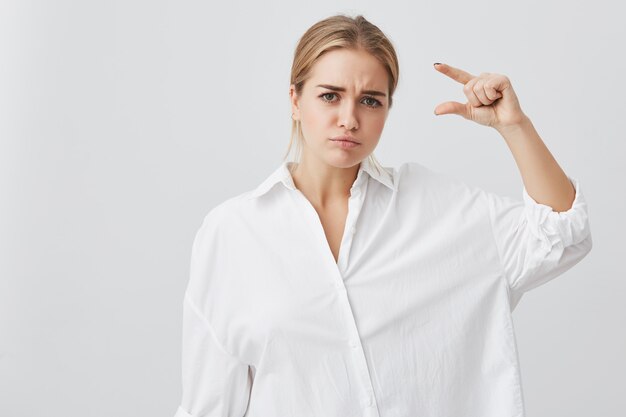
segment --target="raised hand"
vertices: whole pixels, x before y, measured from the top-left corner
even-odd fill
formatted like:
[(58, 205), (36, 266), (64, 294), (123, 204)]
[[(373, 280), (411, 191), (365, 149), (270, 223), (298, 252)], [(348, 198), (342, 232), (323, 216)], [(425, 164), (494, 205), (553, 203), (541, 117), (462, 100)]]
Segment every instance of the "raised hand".
[(435, 115), (450, 114), (457, 114), (483, 125), (499, 130), (521, 124), (526, 117), (521, 108), (517, 97), (507, 76), (493, 73), (482, 73), (477, 77), (467, 72), (446, 64), (435, 64), (435, 69), (464, 85), (463, 91), (469, 101), (464, 104), (452, 101), (442, 103), (435, 107)]

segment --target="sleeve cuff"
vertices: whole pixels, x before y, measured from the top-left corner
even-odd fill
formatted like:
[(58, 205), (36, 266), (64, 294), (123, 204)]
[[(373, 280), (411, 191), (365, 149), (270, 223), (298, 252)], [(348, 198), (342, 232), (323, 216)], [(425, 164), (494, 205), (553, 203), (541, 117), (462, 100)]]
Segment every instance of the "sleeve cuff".
[(540, 240), (545, 249), (549, 250), (557, 241), (561, 241), (564, 247), (579, 243), (589, 236), (589, 230), (587, 205), (578, 180), (568, 176), (569, 179), (575, 189), (575, 197), (572, 206), (567, 211), (559, 212), (553, 211), (552, 207), (536, 202), (528, 193), (524, 185), (522, 192), (526, 210), (526, 218), (530, 227), (530, 231), (536, 238)]

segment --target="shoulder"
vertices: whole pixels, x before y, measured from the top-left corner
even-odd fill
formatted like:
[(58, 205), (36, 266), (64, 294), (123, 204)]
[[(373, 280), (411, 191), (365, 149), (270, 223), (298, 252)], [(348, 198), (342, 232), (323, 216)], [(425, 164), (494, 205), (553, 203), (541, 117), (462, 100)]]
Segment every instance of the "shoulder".
[(396, 177), (398, 182), (399, 189), (404, 191), (417, 189), (431, 193), (455, 193), (464, 190), (468, 191), (473, 190), (478, 190), (478, 188), (453, 175), (436, 170), (418, 162), (411, 161), (402, 163), (399, 167), (394, 168)]
[(432, 212), (438, 218), (443, 218), (447, 216), (469, 218), (472, 212), (482, 219), (488, 210), (485, 190), (451, 174), (438, 171), (416, 162), (405, 162), (397, 168), (398, 186), (398, 199), (401, 203), (410, 207), (409, 211)]
[(218, 231), (218, 229), (223, 227), (237, 220), (237, 219), (249, 204), (248, 194), (252, 191), (248, 191), (223, 200), (211, 208), (203, 217), (200, 229), (203, 230)]

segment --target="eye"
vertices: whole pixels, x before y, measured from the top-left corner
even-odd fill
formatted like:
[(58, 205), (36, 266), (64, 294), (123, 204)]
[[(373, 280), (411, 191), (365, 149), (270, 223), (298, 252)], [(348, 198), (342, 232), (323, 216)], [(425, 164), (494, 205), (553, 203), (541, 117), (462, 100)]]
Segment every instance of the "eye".
[(320, 97), (321, 97), (324, 102), (331, 102), (331, 100), (325, 98), (325, 97), (331, 95), (329, 96), (334, 96), (337, 94), (333, 93), (324, 93), (319, 96)]
[(372, 100), (372, 104), (366, 104), (367, 106), (375, 108), (375, 107), (379, 107), (382, 105), (380, 101), (369, 96), (368, 96), (363, 99), (365, 100)]
[[(370, 96), (366, 96), (363, 100), (364, 104), (368, 107), (372, 108), (376, 108), (382, 106), (382, 103), (378, 100)], [(336, 93), (324, 93), (318, 96), (325, 102), (328, 103), (332, 103), (334, 100), (326, 98), (328, 96), (332, 96), (330, 97), (336, 96)]]

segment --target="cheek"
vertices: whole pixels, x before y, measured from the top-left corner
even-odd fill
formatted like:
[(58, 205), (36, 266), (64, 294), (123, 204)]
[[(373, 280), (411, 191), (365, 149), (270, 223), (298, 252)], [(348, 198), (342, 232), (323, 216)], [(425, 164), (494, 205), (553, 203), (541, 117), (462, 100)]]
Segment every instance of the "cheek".
[(301, 126), (303, 134), (308, 141), (316, 141), (315, 139), (319, 137), (324, 136), (324, 132), (327, 130), (326, 126), (328, 125), (329, 113), (319, 105), (315, 103), (307, 103), (301, 105)]
[(306, 105), (306, 108), (303, 107), (302, 118), (302, 129), (305, 136), (309, 138), (326, 137), (328, 134), (328, 130), (333, 127), (336, 122), (336, 115), (330, 108), (326, 108), (321, 104), (314, 103)]
[(316, 103), (312, 103), (307, 106), (305, 114), (306, 120), (309, 124), (313, 125), (312, 128), (316, 126), (324, 125), (328, 123), (333, 117), (333, 112), (329, 108), (325, 108), (323, 104)]
[(380, 114), (372, 115), (367, 115), (367, 116), (363, 118), (369, 130), (378, 131), (382, 131), (384, 127), (385, 123), (385, 117), (383, 113), (381, 112)]

